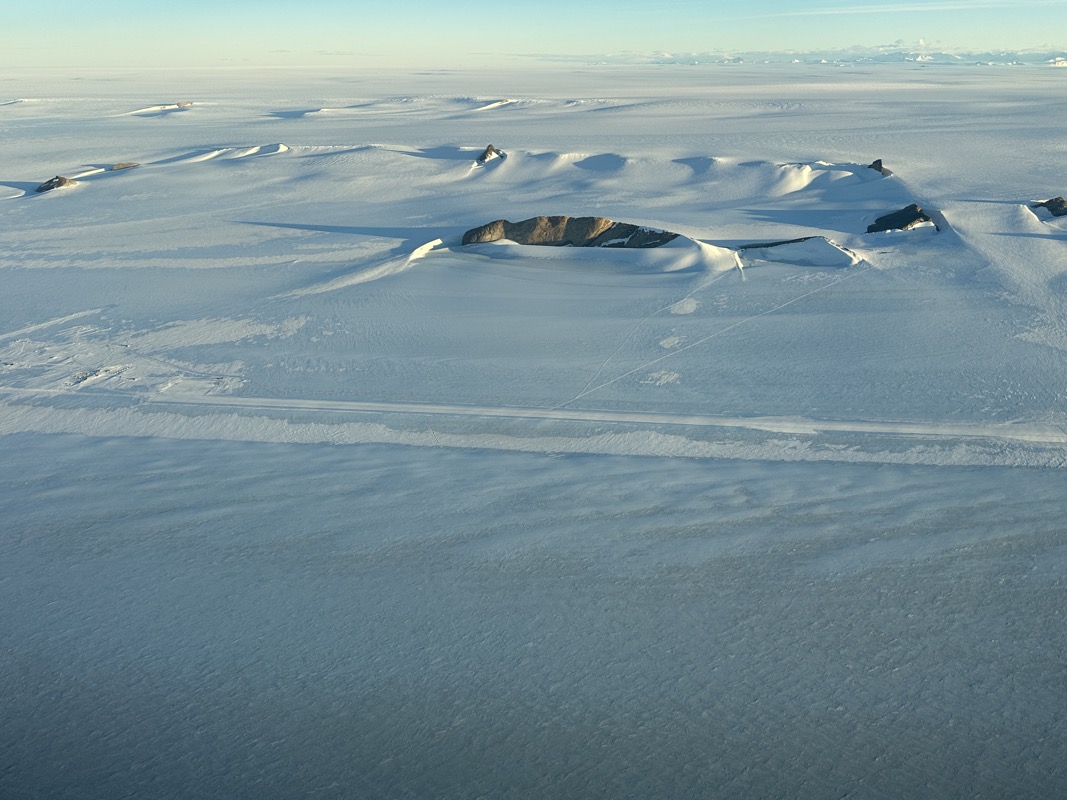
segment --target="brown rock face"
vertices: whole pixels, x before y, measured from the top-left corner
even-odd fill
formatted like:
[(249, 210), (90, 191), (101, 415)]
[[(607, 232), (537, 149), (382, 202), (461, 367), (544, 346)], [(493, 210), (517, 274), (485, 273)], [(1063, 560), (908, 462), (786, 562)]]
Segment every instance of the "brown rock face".
[(462, 240), (463, 244), (483, 243), (506, 239), (525, 245), (556, 246), (645, 248), (659, 246), (676, 238), (679, 234), (617, 222), (601, 217), (540, 216), (514, 223), (506, 220), (497, 220), (466, 232)]

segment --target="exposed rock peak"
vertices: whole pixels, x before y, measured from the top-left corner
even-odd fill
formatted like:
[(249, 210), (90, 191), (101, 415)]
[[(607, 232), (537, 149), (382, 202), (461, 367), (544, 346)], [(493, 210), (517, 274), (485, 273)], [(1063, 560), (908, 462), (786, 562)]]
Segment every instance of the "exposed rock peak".
[(589, 247), (647, 248), (659, 246), (677, 238), (679, 234), (598, 217), (538, 216), (515, 223), (505, 220), (497, 220), (466, 232), (461, 240), (463, 244), (483, 243), (506, 239), (525, 245)]
[(50, 191), (57, 188), (73, 186), (76, 185), (76, 181), (66, 177), (60, 176), (57, 176), (39, 185), (35, 190), (38, 193)]
[(1033, 208), (1045, 208), (1051, 212), (1053, 216), (1063, 216), (1067, 215), (1067, 201), (1061, 196), (1034, 203)]
[(883, 165), (882, 159), (877, 159), (868, 166), (871, 169), (879, 172), (883, 175), (888, 176), (893, 174), (891, 170), (890, 170)]
[(918, 205), (913, 203), (909, 206), (876, 219), (874, 223), (868, 226), (867, 233), (879, 232), (893, 230), (908, 230), (918, 225), (932, 220)]
[(496, 148), (493, 144), (489, 144), (480, 156), (475, 161), (479, 164), (484, 164), (491, 159), (495, 157), (500, 159), (506, 158), (506, 153)]

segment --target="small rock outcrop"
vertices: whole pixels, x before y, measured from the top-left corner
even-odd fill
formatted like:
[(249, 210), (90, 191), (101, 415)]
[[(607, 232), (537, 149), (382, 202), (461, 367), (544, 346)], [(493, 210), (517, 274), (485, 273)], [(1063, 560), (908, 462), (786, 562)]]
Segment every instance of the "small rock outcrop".
[(877, 159), (868, 166), (871, 169), (879, 172), (883, 175), (888, 176), (893, 174), (892, 171), (887, 168), (883, 165), (882, 159)]
[(912, 204), (904, 208), (878, 218), (867, 229), (867, 233), (895, 230), (905, 231), (932, 220), (917, 204)]
[(597, 217), (539, 216), (515, 223), (505, 220), (497, 220), (467, 231), (462, 238), (462, 244), (486, 243), (505, 239), (525, 245), (588, 247), (637, 248), (657, 247), (675, 239), (680, 234)]
[(506, 153), (500, 150), (490, 143), (480, 156), (475, 161), (480, 165), (484, 164), (493, 157), (506, 158)]
[(73, 186), (76, 185), (76, 181), (66, 177), (60, 176), (55, 176), (37, 187), (35, 191), (39, 193), (50, 191), (57, 188)]
[(1045, 208), (1051, 212), (1053, 216), (1063, 216), (1067, 215), (1067, 201), (1061, 196), (1037, 202), (1032, 205), (1032, 208)]
[(133, 168), (139, 166), (139, 164), (135, 162), (121, 162), (117, 163), (110, 167), (110, 171), (116, 171), (128, 169)]

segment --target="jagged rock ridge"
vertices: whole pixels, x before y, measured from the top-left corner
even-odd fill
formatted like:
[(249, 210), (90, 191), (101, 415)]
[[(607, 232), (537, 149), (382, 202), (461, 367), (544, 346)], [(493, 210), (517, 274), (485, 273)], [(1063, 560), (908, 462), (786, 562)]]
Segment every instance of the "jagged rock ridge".
[(540, 216), (516, 222), (501, 219), (467, 231), (462, 238), (463, 245), (490, 242), (506, 239), (525, 245), (589, 247), (642, 248), (657, 247), (676, 239), (680, 234), (597, 217)]

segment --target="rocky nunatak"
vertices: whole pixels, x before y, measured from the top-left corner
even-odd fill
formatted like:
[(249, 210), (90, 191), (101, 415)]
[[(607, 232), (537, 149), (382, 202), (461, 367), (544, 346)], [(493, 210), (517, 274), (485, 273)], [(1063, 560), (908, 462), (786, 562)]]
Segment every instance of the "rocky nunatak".
[(463, 245), (492, 242), (504, 239), (526, 245), (588, 247), (639, 248), (657, 247), (676, 239), (679, 234), (599, 217), (539, 216), (517, 222), (498, 220), (467, 231), (462, 238)]
[(492, 158), (498, 158), (503, 159), (507, 157), (507, 154), (493, 145), (494, 144), (489, 144), (480, 156), (476, 160), (476, 164), (483, 165)]
[(1038, 202), (1033, 204), (1032, 208), (1046, 208), (1054, 216), (1067, 216), (1067, 201), (1061, 196)]
[(895, 230), (905, 231), (924, 223), (933, 221), (918, 205), (914, 203), (904, 208), (877, 218), (874, 223), (868, 226), (867, 233)]
[(877, 159), (868, 166), (869, 168), (878, 172), (885, 176), (890, 176), (894, 173), (883, 165), (882, 159)]
[(55, 177), (39, 185), (35, 190), (38, 193), (50, 191), (57, 188), (68, 187), (76, 185), (76, 181), (66, 177), (60, 176)]

